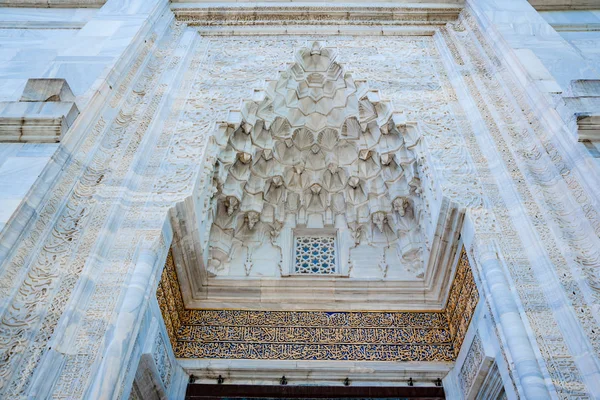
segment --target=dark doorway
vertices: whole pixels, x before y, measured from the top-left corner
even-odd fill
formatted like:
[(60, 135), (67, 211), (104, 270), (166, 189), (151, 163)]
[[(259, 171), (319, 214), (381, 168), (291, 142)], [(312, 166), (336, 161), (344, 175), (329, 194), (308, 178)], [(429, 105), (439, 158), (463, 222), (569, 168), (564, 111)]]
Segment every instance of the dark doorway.
[(283, 385), (262, 385), (190, 384), (187, 389), (186, 400), (211, 400), (248, 399), (256, 400), (279, 399), (331, 399), (342, 400), (375, 399), (402, 400), (406, 399), (433, 400), (445, 399), (443, 387), (426, 387), (412, 386), (390, 387), (332, 386), (305, 386)]

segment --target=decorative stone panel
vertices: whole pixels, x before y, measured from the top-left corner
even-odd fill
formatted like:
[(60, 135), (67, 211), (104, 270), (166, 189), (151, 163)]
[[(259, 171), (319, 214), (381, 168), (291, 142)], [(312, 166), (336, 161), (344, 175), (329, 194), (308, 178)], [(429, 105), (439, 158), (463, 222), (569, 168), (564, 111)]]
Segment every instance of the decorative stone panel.
[(468, 400), (479, 399), (484, 400), (498, 400), (506, 397), (502, 379), (497, 364), (492, 356), (486, 354), (484, 345), (477, 331), (473, 338), (462, 362), (459, 366), (458, 377), (458, 381), (463, 397)]
[(152, 354), (154, 362), (161, 380), (166, 389), (168, 388), (171, 382), (173, 371), (173, 367), (169, 358), (166, 345), (160, 333), (157, 333), (155, 340), (153, 354)]
[[(332, 37), (333, 47), (310, 43), (296, 54), (294, 64), (282, 65), (306, 37), (255, 37), (247, 38), (205, 38), (200, 49), (206, 49), (206, 62), (194, 83), (182, 121), (185, 147), (197, 142), (200, 132), (206, 143), (193, 195), (178, 203), (170, 216), (174, 231), (174, 255), (188, 278), (181, 282), (184, 302), (191, 307), (221, 307), (224, 302), (237, 309), (267, 296), (275, 303), (301, 302), (305, 286), (316, 294), (303, 309), (315, 309), (332, 301), (329, 288), (308, 285), (309, 279), (276, 279), (289, 276), (293, 266), (293, 229), (304, 224), (309, 228), (337, 229), (342, 216), (338, 246), (340, 279), (335, 278), (337, 305), (350, 298), (361, 302), (360, 309), (392, 309), (397, 302), (405, 309), (412, 309), (416, 287), (423, 290), (418, 308), (443, 309), (464, 211), (464, 203), (478, 204), (478, 190), (448, 110), (437, 110), (443, 94), (431, 61), (440, 57), (429, 53), (436, 46), (430, 37), (397, 38), (392, 42), (371, 38)], [(330, 92), (317, 102), (323, 110), (315, 111), (315, 99), (298, 89), (322, 90), (326, 81), (335, 91), (336, 96), (349, 100), (334, 108)], [(310, 58), (321, 58), (318, 74), (305, 68)], [(347, 135), (349, 119), (351, 131), (354, 119), (358, 122), (360, 136)], [(351, 153), (354, 144), (357, 156), (336, 164), (339, 155)], [(356, 72), (351, 74), (335, 57), (337, 53)], [(365, 167), (357, 182), (349, 173)], [(160, 181), (170, 185), (176, 184), (165, 174)], [(297, 165), (302, 158), (320, 162)], [(258, 57), (255, 53), (256, 45), (264, 49)], [(369, 76), (368, 84), (356, 76)], [(380, 66), (377, 59), (390, 59)], [(189, 162), (182, 152), (180, 162)], [(427, 145), (421, 138), (431, 136)], [(249, 81), (247, 70), (254, 71)], [(383, 96), (393, 96), (393, 103)]]
[(336, 272), (336, 260), (337, 256), (335, 236), (329, 235), (302, 235), (294, 237), (294, 272), (298, 274), (332, 274)]
[(441, 311), (405, 312), (345, 312), (289, 311), (209, 310), (184, 310), (172, 256), (168, 256), (157, 294), (158, 300), (176, 356), (182, 358), (297, 360), (399, 361), (450, 361), (455, 359), (478, 300), (478, 295), (466, 253), (463, 247), (446, 309)]
[(469, 262), (466, 252), (463, 247), (460, 255), (453, 284), (450, 290), (445, 311), (446, 316), (449, 322), (449, 327), (453, 340), (453, 346), (456, 356), (460, 350), (470, 322), (478, 302), (479, 298), (479, 294)]
[(180, 289), (179, 282), (175, 268), (172, 253), (169, 252), (167, 258), (157, 290), (156, 294), (158, 302), (172, 347), (175, 350), (177, 334), (182, 324), (182, 319), (187, 318)]
[(291, 2), (269, 5), (239, 4), (234, 8), (213, 3), (209, 4), (179, 5), (175, 4), (171, 7), (178, 20), (196, 28), (204, 35), (226, 35), (250, 33), (260, 29), (268, 29), (269, 34), (312, 33), (320, 31), (327, 34), (369, 34), (376, 35), (405, 34), (409, 32), (417, 32), (421, 34), (433, 34), (435, 29), (455, 20), (464, 6), (458, 2), (448, 1), (437, 1), (441, 4), (413, 3), (409, 5), (384, 3), (360, 4), (361, 2), (339, 4), (331, 3), (314, 5), (298, 4)]
[[(207, 160), (207, 168), (212, 164), (210, 198), (200, 218), (209, 222), (208, 242), (204, 244), (209, 276), (284, 276), (287, 269), (301, 274), (310, 270), (287, 258), (293, 229), (300, 228), (322, 229), (337, 226), (340, 230), (336, 251), (345, 257), (334, 256), (354, 278), (361, 267), (354, 254), (369, 254), (379, 261), (379, 277), (386, 279), (390, 269), (412, 271), (411, 276), (422, 276), (430, 247), (421, 227), (430, 226), (432, 219), (424, 204), (419, 170), (424, 162), (417, 157), (420, 138), (418, 131), (402, 113), (394, 112), (392, 103), (376, 90), (369, 89), (367, 82), (353, 77), (337, 59), (338, 49), (314, 42), (297, 50), (294, 62), (274, 80), (267, 80), (264, 90), (255, 90), (253, 98), (243, 101), (240, 110), (230, 110), (226, 121), (218, 123), (212, 138), (211, 158)], [(331, 273), (337, 270), (330, 265), (321, 270)], [(262, 270), (256, 273), (257, 264)]]
[(474, 384), (479, 372), (482, 363), (485, 357), (483, 346), (479, 335), (475, 335), (467, 353), (465, 360), (460, 368), (459, 377), (459, 381), (463, 394), (467, 395)]

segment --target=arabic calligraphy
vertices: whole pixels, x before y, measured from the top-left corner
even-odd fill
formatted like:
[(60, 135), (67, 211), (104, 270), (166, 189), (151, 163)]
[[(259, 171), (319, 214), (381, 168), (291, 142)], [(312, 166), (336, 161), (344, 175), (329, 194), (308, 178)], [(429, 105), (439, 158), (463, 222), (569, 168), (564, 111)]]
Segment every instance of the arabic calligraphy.
[(463, 247), (445, 310), (440, 311), (408, 312), (365, 312), (206, 310), (188, 310), (184, 308), (173, 260), (169, 254), (157, 292), (158, 301), (176, 356), (182, 358), (302, 360), (393, 361), (450, 361), (455, 359), (478, 301), (479, 296), (466, 252)]

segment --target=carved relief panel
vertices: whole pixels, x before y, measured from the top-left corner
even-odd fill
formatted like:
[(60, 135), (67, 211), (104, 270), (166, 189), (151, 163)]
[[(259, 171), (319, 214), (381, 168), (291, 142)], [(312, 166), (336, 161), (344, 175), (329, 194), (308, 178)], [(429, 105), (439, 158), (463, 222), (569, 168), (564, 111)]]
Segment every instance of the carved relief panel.
[[(383, 99), (378, 91), (369, 89), (366, 81), (356, 80), (336, 61), (336, 50), (315, 42), (298, 50), (295, 62), (275, 80), (267, 81), (265, 90), (256, 90), (253, 98), (243, 102), (240, 111), (231, 111), (226, 122), (218, 123), (209, 160), (213, 163), (211, 196), (206, 215), (210, 222), (205, 259), (208, 273), (213, 276), (284, 276), (298, 271), (292, 260), (298, 249), (292, 250), (296, 229), (312, 229), (314, 234), (335, 234), (338, 267), (325, 266), (324, 260), (320, 268), (303, 268), (328, 274), (332, 271), (351, 277), (397, 277), (409, 271), (414, 276), (422, 275), (424, 254), (427, 250), (421, 227), (430, 222), (423, 208), (415, 148), (419, 142), (416, 126), (408, 126), (402, 114), (393, 112), (391, 101)], [(308, 260), (311, 254), (301, 255)]]
[(193, 196), (178, 204), (170, 217), (175, 228), (174, 258), (182, 277), (184, 300), (189, 307), (220, 307), (223, 302), (244, 306), (261, 297), (281, 307), (282, 301), (314, 309), (331, 301), (332, 286), (316, 274), (295, 274), (295, 238), (303, 232), (335, 234), (336, 272), (325, 276), (334, 282), (337, 299), (362, 301), (362, 307), (396, 307), (399, 302), (413, 303), (415, 290), (422, 294), (422, 307), (433, 309), (442, 308), (451, 278), (451, 268), (464, 215), (463, 203), (478, 204), (478, 187), (466, 192), (458, 187), (473, 185), (473, 172), (462, 148), (461, 137), (445, 108), (445, 93), (436, 74), (437, 55), (432, 37), (399, 37), (390, 42), (375, 37), (331, 37), (331, 46), (309, 41), (304, 37), (271, 37), (203, 38), (196, 51), (202, 54), (202, 65), (186, 97), (185, 111), (178, 123), (186, 138), (185, 145), (205, 145), (198, 160)]

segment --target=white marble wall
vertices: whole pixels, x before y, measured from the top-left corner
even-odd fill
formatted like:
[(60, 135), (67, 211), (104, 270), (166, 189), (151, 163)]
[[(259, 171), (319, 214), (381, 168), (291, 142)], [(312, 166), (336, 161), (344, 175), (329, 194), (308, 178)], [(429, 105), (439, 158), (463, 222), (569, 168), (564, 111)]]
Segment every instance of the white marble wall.
[[(600, 9), (596, 10), (560, 11), (544, 11), (539, 13), (558, 33), (564, 39), (585, 59), (597, 65), (600, 63)], [(600, 74), (595, 77), (600, 79)], [(600, 2), (597, 6), (600, 7)]]
[(544, 114), (545, 120), (550, 120), (566, 146), (571, 147), (572, 158), (577, 158), (582, 169), (591, 169), (593, 174), (600, 175), (600, 164), (597, 159), (590, 158), (587, 149), (581, 144), (576, 144), (579, 132), (575, 113), (590, 112), (589, 107), (582, 109), (565, 97), (571, 96), (571, 84), (572, 80), (600, 79), (600, 4), (596, 10), (570, 10), (567, 5), (563, 11), (536, 11), (527, 1), (515, 0), (484, 0), (466, 1), (477, 17), (496, 50), (502, 55), (514, 74), (519, 77), (523, 86), (529, 86), (529, 94), (536, 103), (540, 114)]
[(58, 147), (58, 144), (11, 143), (0, 143), (0, 231), (1, 231), (30, 189)]
[[(491, 38), (500, 39), (496, 45), (498, 50), (504, 51), (510, 49), (517, 60), (522, 61), (522, 66), (529, 75), (536, 80), (540, 80), (544, 73), (531, 60), (531, 53), (540, 60), (543, 66), (556, 82), (556, 85), (547, 84), (546, 91), (551, 92), (562, 92), (568, 88), (571, 80), (578, 79), (592, 79), (598, 77), (600, 72), (598, 64), (590, 62), (571, 46), (527, 1), (517, 0), (477, 0), (467, 2), (473, 10)], [(501, 49), (502, 44), (507, 47)]]
[[(48, 77), (54, 62), (64, 50), (71, 46), (75, 37), (86, 23), (98, 12), (94, 9), (34, 9), (0, 8), (0, 101), (18, 101), (28, 78)], [(66, 77), (71, 84), (72, 77)]]
[(100, 9), (49, 9), (27, 8), (0, 8), (0, 101), (11, 100), (18, 100), (27, 79), (44, 77), (53, 78), (65, 78), (76, 96), (78, 105), (82, 110), (91, 99), (116, 66), (116, 62), (135, 39), (144, 23), (151, 15), (155, 19), (167, 3), (159, 1), (114, 1), (109, 1)]
[[(81, 8), (77, 9), (0, 8), (0, 101), (18, 101), (29, 78), (65, 78), (76, 98), (76, 102), (80, 110), (85, 110), (87, 105), (92, 105), (89, 109), (93, 113), (95, 109), (92, 103), (102, 101), (112, 90), (115, 80), (119, 78), (124, 67), (148, 29), (148, 22), (157, 19), (166, 7), (167, 1), (114, 1), (109, 1), (100, 9)], [(18, 144), (0, 143), (0, 233), (29, 192), (38, 187), (38, 195), (42, 196), (47, 187), (47, 181), (35, 185), (37, 179), (42, 173), (58, 145), (48, 144)]]
[[(596, 66), (600, 66), (600, 2), (595, 10), (579, 10), (547, 11), (539, 13), (581, 57), (589, 63)], [(563, 118), (568, 123), (572, 131), (578, 130), (575, 119), (571, 117), (573, 113), (591, 113), (600, 114), (600, 94), (597, 93), (595, 98), (583, 98), (580, 103), (577, 99), (567, 99), (565, 106), (559, 101), (557, 109)], [(585, 144), (586, 149), (594, 159), (595, 163), (596, 173), (600, 175), (600, 156), (598, 152), (600, 141), (594, 140)], [(593, 77), (600, 80), (600, 72)], [(567, 91), (566, 96), (574, 96)]]

